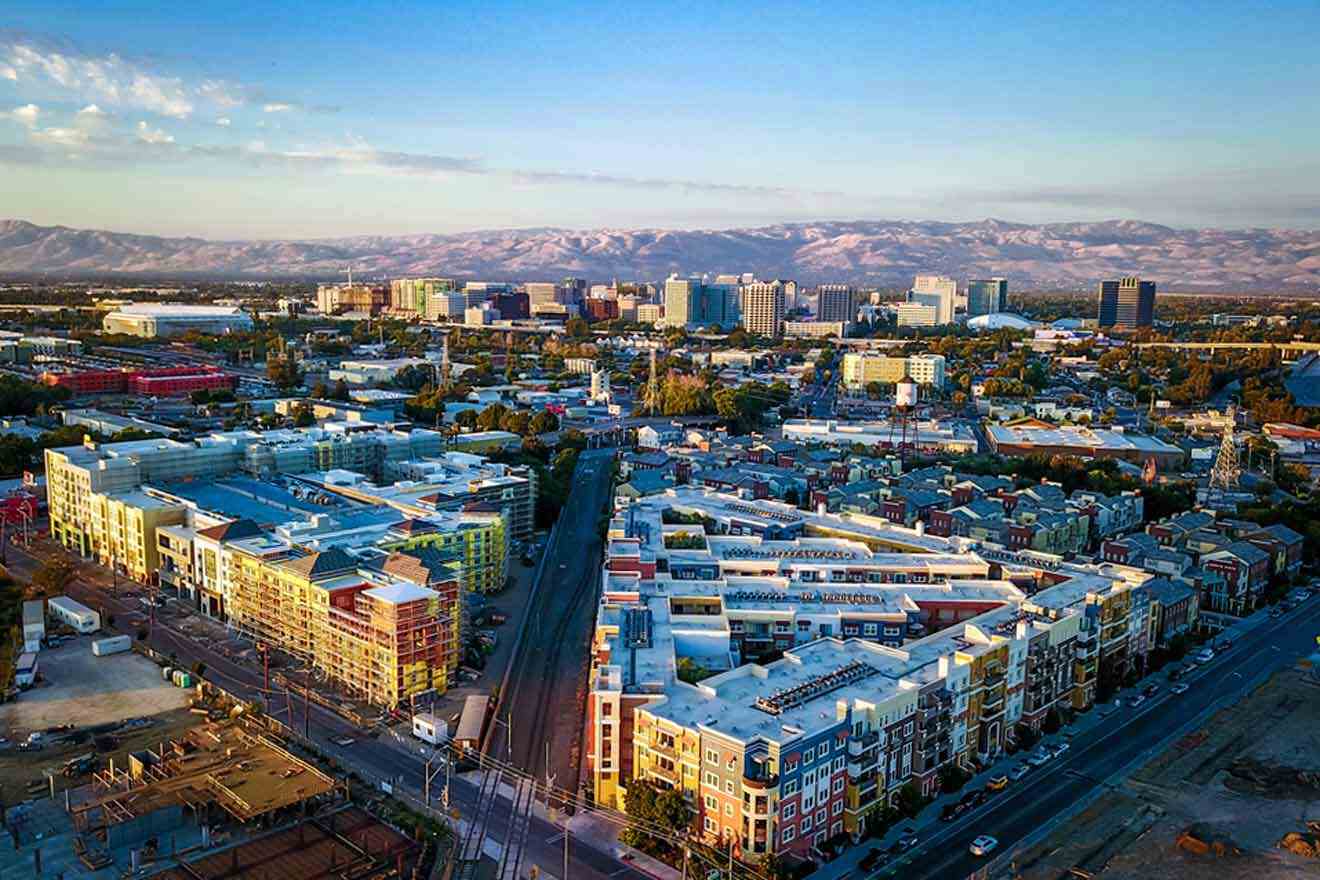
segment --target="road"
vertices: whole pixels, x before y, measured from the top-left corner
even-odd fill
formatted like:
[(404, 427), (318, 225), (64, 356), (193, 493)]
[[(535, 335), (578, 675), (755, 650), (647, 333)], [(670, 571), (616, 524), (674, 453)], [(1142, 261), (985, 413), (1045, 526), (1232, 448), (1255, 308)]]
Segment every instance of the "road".
[(521, 642), (512, 658), (498, 717), (486, 753), (512, 763), (567, 791), (577, 791), (581, 733), (590, 641), (599, 588), (602, 542), (599, 526), (611, 493), (612, 450), (590, 450), (581, 454), (570, 494), (545, 552), (540, 583), (533, 587), (533, 596)]
[(1072, 740), (1070, 751), (1031, 774), (963, 819), (940, 828), (893, 869), (906, 880), (965, 878), (985, 864), (985, 859), (971, 856), (967, 848), (974, 837), (984, 834), (997, 838), (1001, 852), (1009, 852), (1028, 836), (1095, 791), (1134, 769), (1165, 745), (1203, 723), (1205, 717), (1234, 702), (1268, 676), (1313, 650), (1320, 621), (1320, 598), (1314, 598), (1298, 610), (1245, 634), (1210, 664), (1183, 679), (1191, 688), (1182, 695), (1172, 695), (1167, 689), (1137, 709), (1119, 708), (1106, 724)]
[[(286, 719), (295, 730), (307, 729), (316, 749), (372, 780), (389, 780), (396, 789), (421, 799), (427, 758), (421, 743), (406, 737), (398, 743), (388, 733), (376, 739), (364, 738), (360, 730), (330, 710), (311, 704), (308, 717), (295, 697), (286, 716), (283, 692), (275, 692), (268, 701), (271, 713)], [(181, 665), (205, 662), (207, 679), (245, 700), (263, 698), (262, 669), (240, 663), (158, 620), (151, 630), (148, 641), (156, 651), (176, 654)], [(594, 492), (607, 491), (610, 467), (608, 454), (587, 454), (565, 514), (572, 526), (556, 548), (546, 549), (571, 562), (570, 570), (583, 576), (598, 568), (599, 552), (588, 559), (584, 535), (585, 521), (590, 520), (589, 536), (597, 541), (596, 520), (579, 501), (578, 486), (585, 485)], [(84, 561), (66, 592), (88, 606), (116, 616), (122, 627), (130, 614), (145, 612), (138, 598), (114, 595), (110, 571)], [(617, 860), (611, 852), (574, 837), (570, 842), (569, 877), (590, 880), (647, 880), (649, 875)], [(562, 874), (563, 828), (534, 817), (528, 829), (522, 865), (536, 864), (558, 878)], [(28, 550), (11, 543), (7, 548), (8, 570), (19, 579), (29, 579), (48, 553), (61, 552), (47, 544)], [(478, 798), (479, 777), (453, 777), (450, 783), (449, 805), (462, 818), (472, 818)], [(510, 819), (508, 802), (504, 798), (490, 816), (488, 837), (501, 844), (507, 836)], [(444, 774), (433, 784), (432, 799), (438, 808)], [(347, 735), (358, 740), (349, 746), (337, 746), (330, 741)], [(525, 752), (536, 752), (518, 732), (515, 719), (515, 735)], [(567, 585), (567, 577), (547, 577), (547, 584)], [(576, 642), (585, 653), (586, 640)], [(142, 587), (121, 582), (121, 588)], [(580, 728), (581, 718), (576, 715), (574, 725)], [(585, 604), (594, 612), (594, 600)], [(543, 763), (535, 766), (543, 773)], [(605, 491), (597, 482), (604, 480)]]

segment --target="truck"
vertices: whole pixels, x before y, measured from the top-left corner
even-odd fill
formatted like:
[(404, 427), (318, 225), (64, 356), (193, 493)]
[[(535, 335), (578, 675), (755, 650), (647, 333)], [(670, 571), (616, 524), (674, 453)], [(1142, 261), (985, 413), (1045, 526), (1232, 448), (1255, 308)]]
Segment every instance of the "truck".
[(51, 616), (73, 628), (77, 632), (84, 634), (95, 632), (100, 629), (101, 623), (99, 613), (90, 609), (68, 596), (60, 596), (50, 599), (48, 605), (48, 610)]
[(21, 690), (31, 687), (35, 682), (38, 669), (37, 653), (24, 653), (19, 656), (16, 664), (15, 683)]
[(42, 640), (45, 636), (45, 613), (43, 600), (38, 600), (23, 601), (22, 613), (24, 652), (37, 653), (40, 649)]
[(414, 736), (423, 741), (436, 746), (448, 738), (448, 726), (446, 722), (429, 713), (416, 713), (412, 719), (412, 731)]
[(96, 656), (106, 656), (131, 650), (132, 640), (129, 635), (120, 635), (96, 640), (92, 644), (92, 653)]

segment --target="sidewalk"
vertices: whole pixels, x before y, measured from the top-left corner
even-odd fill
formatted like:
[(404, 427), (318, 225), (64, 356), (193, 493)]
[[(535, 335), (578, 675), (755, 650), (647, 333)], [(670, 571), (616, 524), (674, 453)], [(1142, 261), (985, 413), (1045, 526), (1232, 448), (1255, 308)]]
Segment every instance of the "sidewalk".
[[(1109, 724), (1111, 717), (1124, 711), (1131, 698), (1153, 682), (1164, 692), (1172, 683), (1168, 677), (1168, 670), (1174, 666), (1185, 666), (1186, 658), (1144, 678), (1137, 687), (1118, 691), (1115, 696), (1121, 698), (1121, 705), (1112, 702), (1097, 705), (1088, 712), (1076, 716), (1075, 720), (1055, 734), (1044, 736), (1032, 750), (1000, 757), (989, 767), (969, 780), (963, 788), (951, 795), (939, 795), (914, 818), (896, 823), (883, 837), (866, 839), (848, 849), (833, 861), (823, 864), (810, 876), (815, 880), (834, 880), (846, 876), (862, 877), (858, 863), (874, 848), (886, 850), (905, 834), (915, 833), (921, 843), (945, 828), (957, 828), (973, 818), (996, 808), (993, 796), (984, 805), (970, 810), (953, 822), (940, 822), (940, 814), (946, 805), (956, 803), (967, 794), (982, 789), (994, 777), (1008, 775), (1012, 769), (1044, 746), (1052, 747), (1084, 738), (1097, 728)], [(1212, 641), (1217, 642), (1230, 637), (1235, 641), (1269, 620), (1267, 610), (1260, 610), (1219, 634)], [(1010, 781), (1010, 787), (1030, 781), (1037, 769), (1033, 768), (1021, 781)], [(902, 859), (901, 855), (888, 864), (892, 867)]]

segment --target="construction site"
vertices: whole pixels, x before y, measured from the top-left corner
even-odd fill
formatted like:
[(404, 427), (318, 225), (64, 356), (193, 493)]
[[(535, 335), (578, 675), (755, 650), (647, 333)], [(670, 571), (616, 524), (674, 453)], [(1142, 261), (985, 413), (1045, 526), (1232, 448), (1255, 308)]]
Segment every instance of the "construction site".
[(13, 847), (0, 862), (0, 878), (163, 876), (180, 880), (217, 880), (227, 878), (371, 880), (419, 876), (421, 847), (412, 838), (357, 806), (347, 784), (290, 750), (265, 719), (236, 710), (235, 716), (196, 725), (177, 738), (134, 752), (93, 772), (88, 782), (11, 806), (5, 811), (4, 822)]
[(1111, 787), (1075, 816), (1055, 828), (1042, 842), (1020, 854), (1008, 876), (1030, 880), (1098, 877), (1107, 880), (1145, 880), (1156, 877), (1172, 880), (1281, 880), (1320, 877), (1320, 682), (1310, 668), (1298, 667), (1279, 672), (1237, 704), (1216, 714), (1201, 727), (1152, 759), (1124, 783)]

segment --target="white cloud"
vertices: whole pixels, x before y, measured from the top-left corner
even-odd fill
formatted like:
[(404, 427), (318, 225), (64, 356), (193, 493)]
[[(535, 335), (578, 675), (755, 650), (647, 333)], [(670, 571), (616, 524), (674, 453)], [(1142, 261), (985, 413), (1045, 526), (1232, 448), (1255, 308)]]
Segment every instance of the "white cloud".
[(164, 144), (174, 144), (174, 137), (157, 128), (152, 128), (144, 121), (140, 121), (137, 126), (138, 139), (142, 142), (155, 145)]
[(266, 113), (277, 113), (288, 112), (294, 108), (291, 104), (279, 102), (272, 102), (264, 105), (262, 110)]
[(31, 128), (35, 127), (38, 117), (40, 113), (40, 109), (37, 105), (29, 103), (2, 115), (26, 127)]
[(88, 133), (82, 129), (59, 127), (45, 128), (38, 132), (34, 132), (32, 136), (34, 140), (51, 145), (69, 147), (79, 147), (87, 145), (89, 138)]
[(215, 120), (215, 124), (222, 127), (228, 127), (232, 124), (230, 118), (226, 117), (220, 117)]
[(107, 115), (98, 105), (94, 104), (89, 104), (78, 111), (78, 116), (85, 117), (103, 117)]
[(209, 80), (203, 82), (197, 89), (198, 94), (222, 108), (227, 108), (244, 105), (245, 100), (234, 85), (220, 81)]
[(0, 79), (5, 79), (13, 81), (16, 81), (18, 76), (16, 69), (14, 67), (6, 65), (0, 65)]
[(97, 58), (76, 55), (25, 43), (12, 43), (5, 47), (7, 64), (15, 70), (15, 79), (44, 81), (81, 96), (113, 105), (130, 106), (177, 118), (185, 118), (193, 112), (194, 104), (184, 83), (179, 78), (156, 75), (114, 54)]

